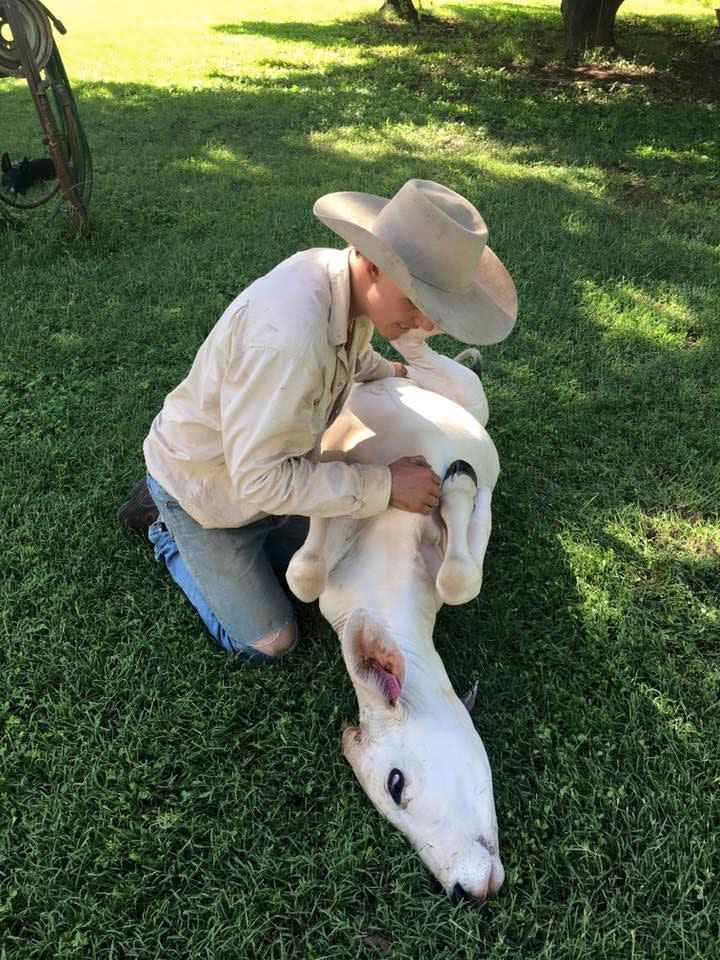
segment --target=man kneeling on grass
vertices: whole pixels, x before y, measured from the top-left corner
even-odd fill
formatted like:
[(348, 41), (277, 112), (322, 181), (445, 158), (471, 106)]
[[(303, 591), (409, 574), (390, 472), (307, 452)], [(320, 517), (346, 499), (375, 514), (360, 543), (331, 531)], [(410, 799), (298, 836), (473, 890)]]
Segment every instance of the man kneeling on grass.
[(407, 374), (402, 364), (384, 359), (369, 346), (374, 329), (390, 342), (409, 329), (442, 330), (469, 344), (494, 343), (507, 336), (517, 316), (514, 289), (508, 273), (486, 244), (487, 229), (475, 207), (457, 193), (431, 181), (410, 180), (391, 199), (346, 192), (326, 195), (315, 203), (314, 214), (351, 246), (344, 249), (310, 249), (290, 257), (251, 285), (232, 302), (200, 348), (188, 376), (166, 399), (143, 445), (148, 473), (118, 512), (120, 523), (133, 530), (147, 530), (157, 560), (163, 562), (220, 646), (254, 664), (272, 661), (293, 649), (299, 636), (292, 603), (282, 583), (290, 557), (304, 543), (310, 516), (366, 518), (393, 507), (426, 515), (438, 505), (441, 480), (422, 457), (405, 457), (388, 466), (319, 462), (320, 439), (348, 397), (353, 382)]

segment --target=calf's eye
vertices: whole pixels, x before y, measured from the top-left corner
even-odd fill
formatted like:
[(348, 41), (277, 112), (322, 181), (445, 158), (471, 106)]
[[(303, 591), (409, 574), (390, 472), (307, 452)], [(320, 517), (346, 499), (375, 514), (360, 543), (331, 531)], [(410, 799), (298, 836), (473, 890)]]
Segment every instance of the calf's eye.
[(387, 788), (394, 802), (398, 805), (400, 805), (404, 786), (404, 776), (401, 771), (396, 768), (392, 769), (388, 777)]

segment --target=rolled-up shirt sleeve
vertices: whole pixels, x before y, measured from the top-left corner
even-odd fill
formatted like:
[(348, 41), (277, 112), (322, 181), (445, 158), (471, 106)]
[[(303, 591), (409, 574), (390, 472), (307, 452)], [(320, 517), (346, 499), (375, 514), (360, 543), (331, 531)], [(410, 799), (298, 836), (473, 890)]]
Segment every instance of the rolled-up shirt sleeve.
[(387, 509), (391, 491), (391, 474), (388, 466), (351, 464), (340, 462), (313, 462), (308, 459), (318, 440), (316, 408), (322, 396), (322, 371), (311, 356), (302, 356), (264, 346), (244, 346), (241, 352), (234, 355), (226, 367), (220, 393), (220, 404), (224, 453), (235, 496), (265, 513), (281, 515), (368, 517)]
[(388, 377), (395, 376), (396, 372), (393, 363), (385, 358), (374, 350), (372, 346), (368, 346), (368, 348), (365, 352), (359, 359), (354, 379), (359, 382), (366, 382)]

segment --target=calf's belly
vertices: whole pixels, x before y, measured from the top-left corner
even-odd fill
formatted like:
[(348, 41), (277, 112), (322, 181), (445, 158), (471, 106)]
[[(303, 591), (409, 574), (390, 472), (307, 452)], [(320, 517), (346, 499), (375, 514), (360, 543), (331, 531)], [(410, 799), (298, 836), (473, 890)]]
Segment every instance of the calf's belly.
[(481, 486), (494, 487), (499, 471), (497, 453), (489, 436), (477, 420), (453, 401), (397, 378), (388, 379), (357, 385), (339, 416), (324, 434), (322, 445), (322, 459), (371, 464), (389, 464), (404, 456), (423, 455), (439, 475), (443, 477), (451, 462), (463, 459), (472, 465)]

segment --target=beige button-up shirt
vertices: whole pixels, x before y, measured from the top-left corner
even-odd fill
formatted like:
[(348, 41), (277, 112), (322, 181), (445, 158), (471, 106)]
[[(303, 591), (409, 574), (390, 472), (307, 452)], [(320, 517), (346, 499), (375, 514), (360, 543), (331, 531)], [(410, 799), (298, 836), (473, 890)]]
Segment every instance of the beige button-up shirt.
[(290, 257), (247, 288), (227, 308), (199, 350), (187, 378), (168, 395), (143, 444), (148, 472), (205, 528), (240, 527), (268, 514), (367, 517), (385, 510), (391, 493), (390, 467), (317, 461), (321, 435), (345, 402), (354, 380), (371, 380), (395, 374), (394, 366), (370, 347), (373, 328), (369, 318), (358, 317), (348, 344), (348, 318), (350, 302), (349, 250), (311, 249)]

